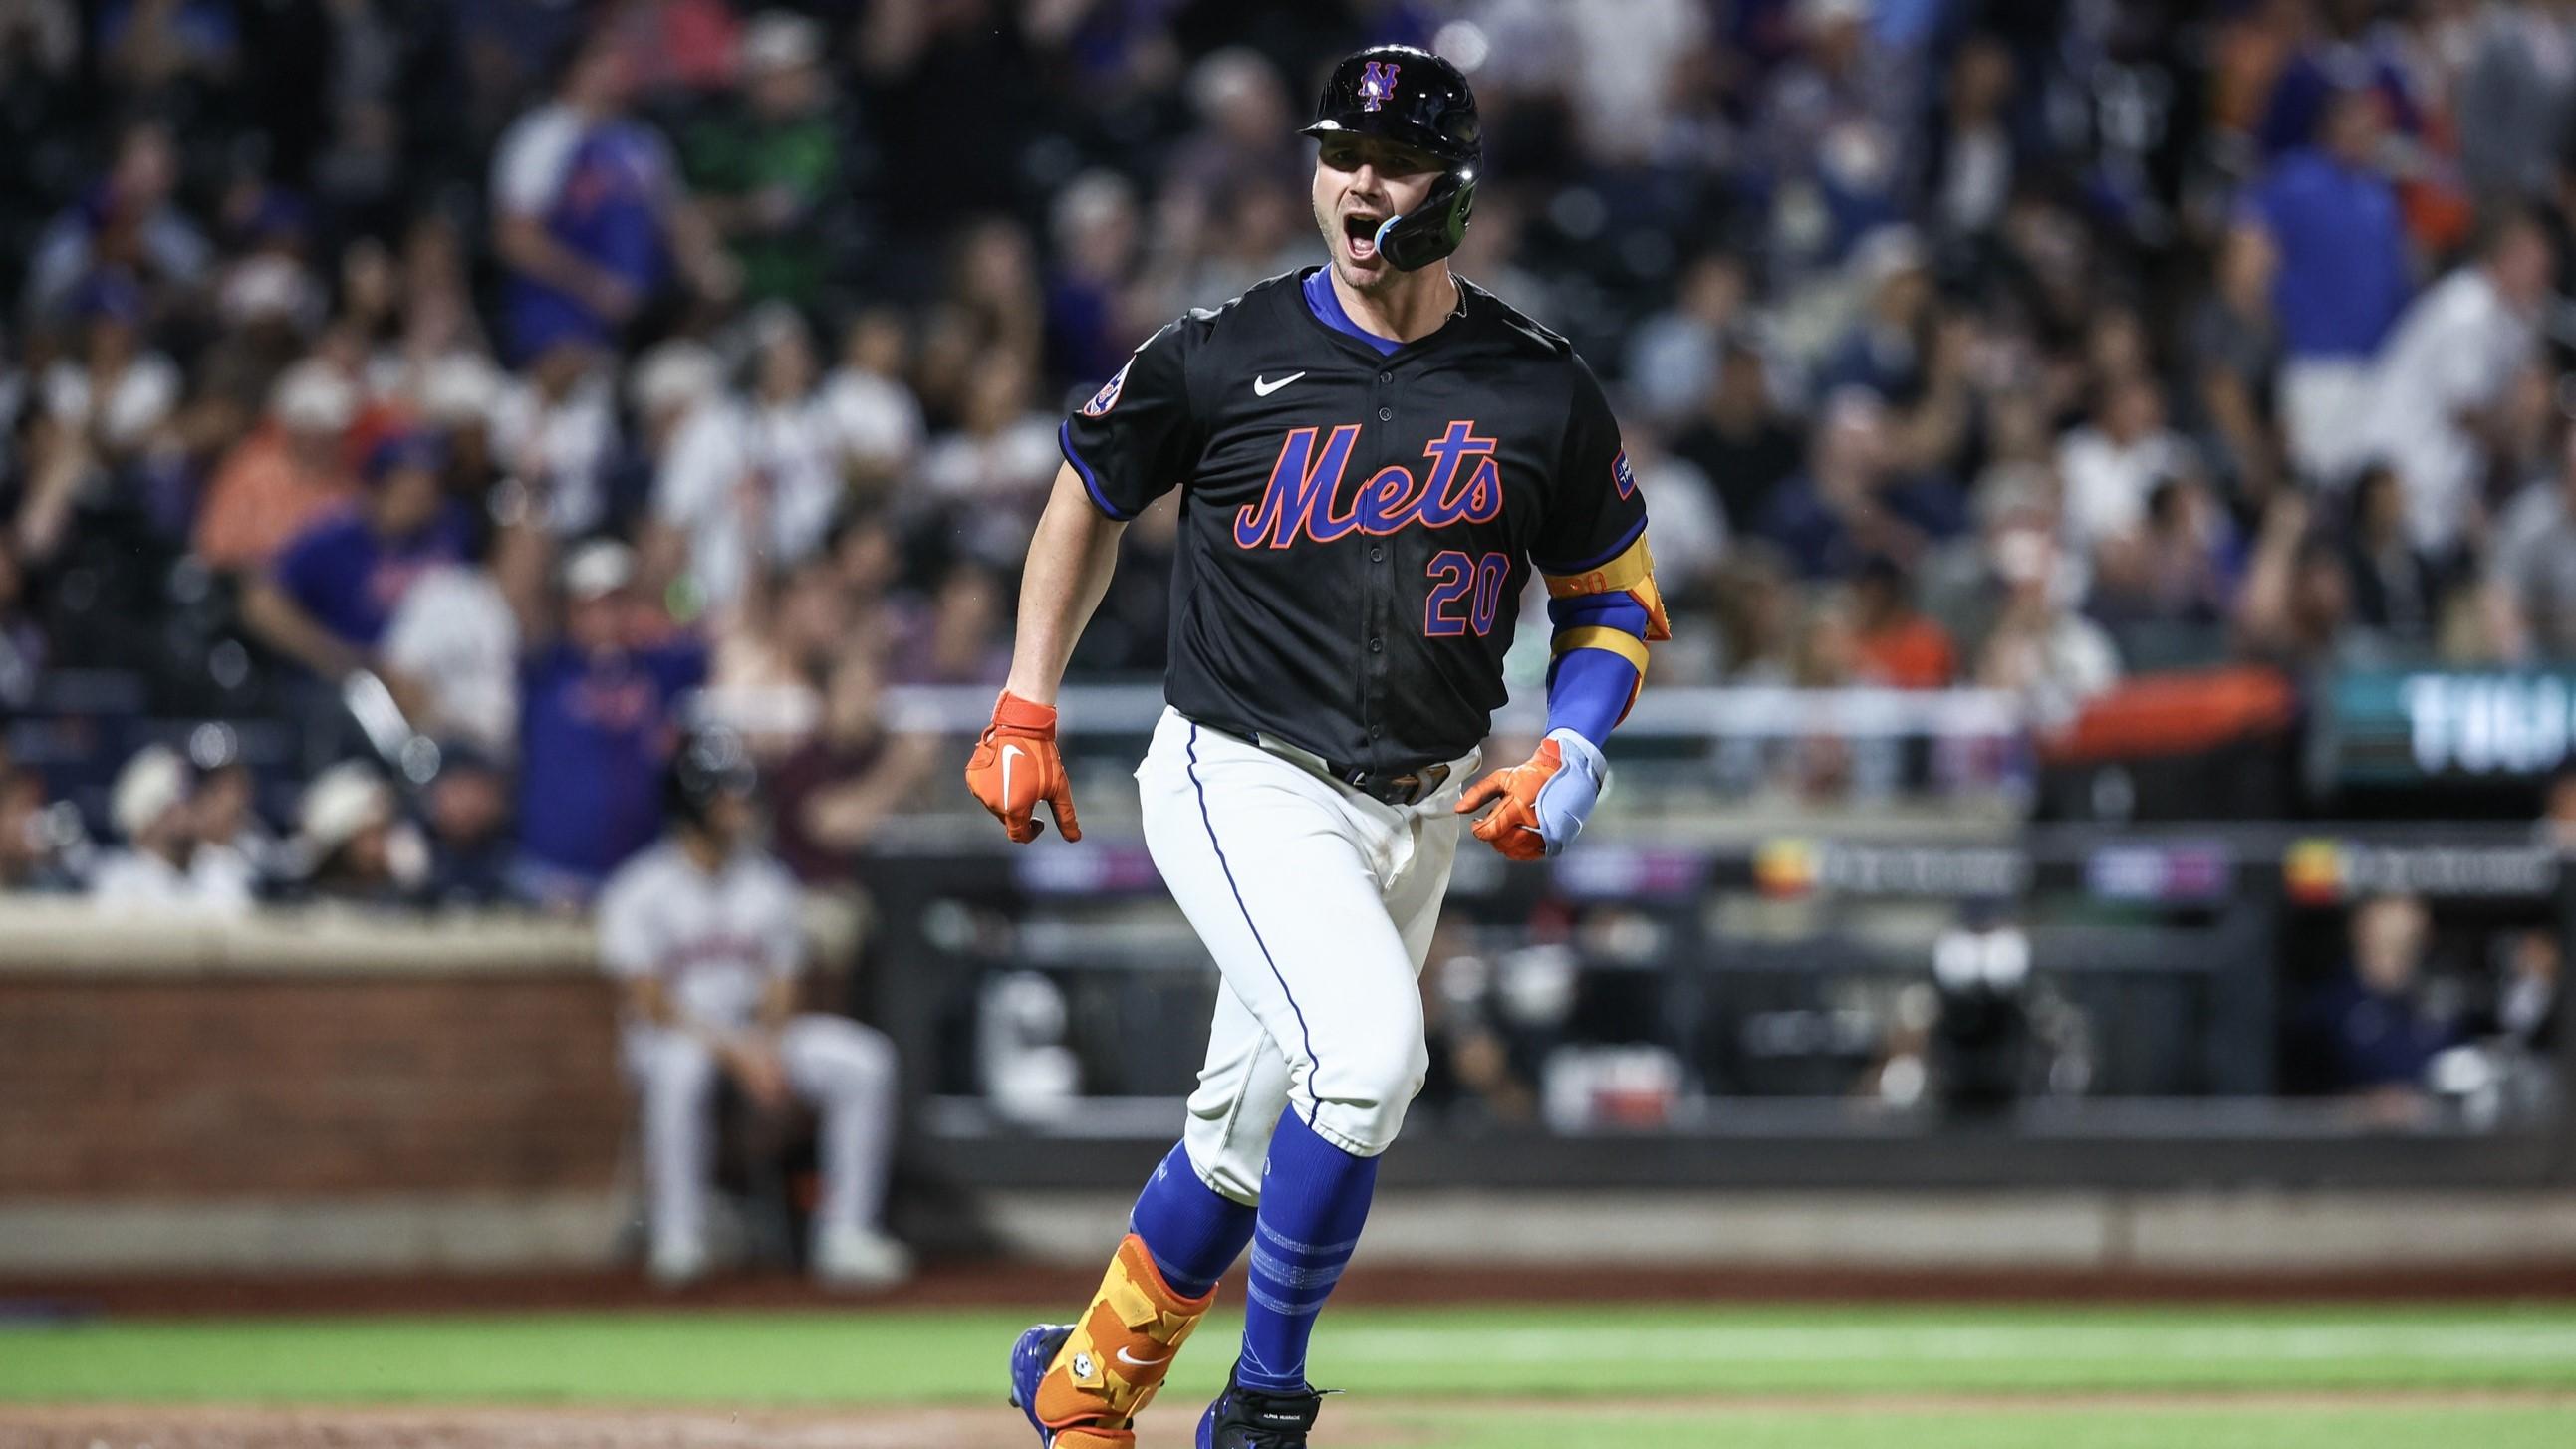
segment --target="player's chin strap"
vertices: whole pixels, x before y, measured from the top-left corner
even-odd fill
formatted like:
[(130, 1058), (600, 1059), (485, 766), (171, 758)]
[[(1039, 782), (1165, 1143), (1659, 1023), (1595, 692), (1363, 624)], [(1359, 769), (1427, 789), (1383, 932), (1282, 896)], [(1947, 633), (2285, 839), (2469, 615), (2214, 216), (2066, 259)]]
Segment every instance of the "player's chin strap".
[(1477, 179), (1474, 167), (1464, 166), (1446, 171), (1433, 184), (1422, 205), (1412, 211), (1394, 214), (1381, 223), (1372, 239), (1378, 254), (1399, 270), (1415, 271), (1452, 254), (1462, 242), (1472, 211)]

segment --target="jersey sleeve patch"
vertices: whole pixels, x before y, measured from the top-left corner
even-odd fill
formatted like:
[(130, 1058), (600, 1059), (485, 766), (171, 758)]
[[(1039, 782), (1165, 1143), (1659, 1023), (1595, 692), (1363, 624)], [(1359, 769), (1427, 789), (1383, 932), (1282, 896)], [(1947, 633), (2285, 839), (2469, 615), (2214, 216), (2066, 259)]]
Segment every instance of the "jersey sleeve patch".
[(1158, 497), (1181, 483), (1196, 465), (1202, 437), (1189, 396), (1187, 359), (1194, 324), (1186, 321), (1163, 329), (1137, 349), (1087, 402), (1072, 412), (1059, 430), (1059, 447), (1096, 507), (1113, 520), (1130, 521)]
[(1099, 417), (1109, 412), (1115, 405), (1136, 359), (1132, 355), (1108, 381), (1080, 410), (1081, 415), (1087, 417)]

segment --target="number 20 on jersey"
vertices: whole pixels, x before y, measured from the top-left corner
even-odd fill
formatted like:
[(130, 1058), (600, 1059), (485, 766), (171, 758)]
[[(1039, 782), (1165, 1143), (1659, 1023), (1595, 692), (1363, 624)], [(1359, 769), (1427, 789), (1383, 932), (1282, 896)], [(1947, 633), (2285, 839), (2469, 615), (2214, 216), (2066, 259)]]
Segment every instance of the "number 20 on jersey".
[(1462, 551), (1446, 550), (1432, 557), (1425, 572), (1432, 583), (1425, 605), (1425, 634), (1431, 637), (1487, 636), (1495, 623), (1511, 566), (1509, 555), (1492, 551), (1475, 558)]

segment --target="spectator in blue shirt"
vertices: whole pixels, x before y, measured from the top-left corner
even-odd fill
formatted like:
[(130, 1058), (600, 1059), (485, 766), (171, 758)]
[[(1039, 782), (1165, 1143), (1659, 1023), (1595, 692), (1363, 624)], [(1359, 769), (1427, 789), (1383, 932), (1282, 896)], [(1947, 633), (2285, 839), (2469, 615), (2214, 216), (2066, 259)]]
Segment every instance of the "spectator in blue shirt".
[(624, 113), (632, 81), (607, 31), (571, 51), (551, 100), (514, 121), (499, 143), (492, 174), (494, 246), (510, 274), (505, 299), (510, 345), (521, 364), (563, 355), (573, 367), (593, 349), (613, 346), (627, 323), (661, 291), (675, 262), (702, 293), (729, 296), (737, 277), (707, 221), (681, 186), (669, 151), (657, 131)]
[(2434, 1057), (2458, 1038), (2455, 1024), (2432, 1013), (2423, 999), (2421, 976), (2430, 936), (2430, 921), (2422, 901), (2405, 896), (2381, 896), (2362, 902), (2351, 918), (2351, 973), (2310, 1002), (2308, 1021), (2317, 1038), (2327, 1088), (2363, 1099), (2383, 1121), (2403, 1122), (2421, 1113), (2426, 1071)]
[(2357, 452), (2368, 412), (2369, 363), (2409, 298), (2412, 282), (2395, 187), (2373, 161), (2381, 130), (2378, 100), (2370, 89), (2337, 91), (2321, 115), (2316, 143), (2283, 155), (2247, 198), (2243, 221), (2267, 232), (2280, 257), (2272, 298), (2286, 358), (2280, 372), (2280, 413), (2292, 461), (2316, 483), (2340, 484), (2366, 460)]
[(634, 553), (621, 543), (594, 540), (571, 553), (563, 567), (563, 637), (532, 655), (523, 672), (518, 807), (520, 850), (514, 885), (521, 898), (554, 910), (583, 906), (614, 869), (657, 836), (662, 827), (661, 790), (664, 767), (677, 731), (679, 701), (706, 681), (705, 648), (686, 636), (652, 641), (645, 637), (646, 606), (636, 597)]
[(328, 513), (286, 545), (267, 576), (251, 583), (242, 603), (245, 622), (265, 643), (327, 680), (337, 680), (368, 663), (400, 598), (427, 569), (465, 559), (470, 539), (470, 521), (444, 491), (445, 448), (435, 435), (408, 431), (380, 440), (369, 452), (362, 471), (367, 492), (354, 507)]

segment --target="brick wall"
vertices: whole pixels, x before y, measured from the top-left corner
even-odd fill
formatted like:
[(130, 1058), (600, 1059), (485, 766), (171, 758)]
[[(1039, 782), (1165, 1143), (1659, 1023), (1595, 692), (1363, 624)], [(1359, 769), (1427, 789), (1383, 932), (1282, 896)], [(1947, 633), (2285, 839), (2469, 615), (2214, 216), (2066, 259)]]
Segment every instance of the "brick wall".
[(628, 1129), (629, 1103), (616, 1063), (610, 986), (576, 970), (467, 974), (357, 970), (341, 973), (229, 971), (202, 975), (0, 971), (0, 1200), (250, 1197), (280, 1199), (410, 1193), (527, 1193), (605, 1189)]

